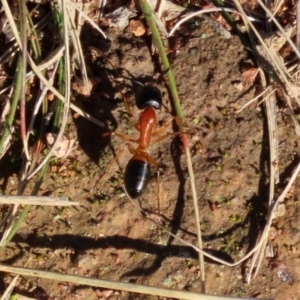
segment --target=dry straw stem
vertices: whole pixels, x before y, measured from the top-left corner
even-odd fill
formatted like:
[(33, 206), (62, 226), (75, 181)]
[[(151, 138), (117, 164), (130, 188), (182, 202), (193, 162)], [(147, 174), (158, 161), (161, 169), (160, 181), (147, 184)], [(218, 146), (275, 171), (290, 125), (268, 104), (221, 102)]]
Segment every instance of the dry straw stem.
[[(139, 4), (144, 15), (151, 32), (154, 43), (158, 50), (164, 69), (167, 70), (166, 74), (168, 81), (169, 88), (172, 96), (173, 104), (176, 110), (176, 114), (180, 121), (183, 121), (183, 113), (181, 108), (180, 101), (176, 87), (175, 81), (171, 71), (170, 66), (164, 47), (161, 37), (156, 25), (152, 10), (146, 0), (139, 0)], [(181, 125), (179, 128), (182, 133), (182, 142), (185, 150), (192, 193), (197, 234), (198, 245), (201, 250), (203, 247), (200, 225), (200, 220), (197, 195), (196, 192), (193, 169), (191, 161), (191, 157), (188, 144), (188, 139)], [(200, 272), (201, 290), (204, 294), (205, 291), (205, 279), (204, 258), (203, 254), (199, 251)]]
[(153, 295), (163, 297), (180, 299), (193, 300), (220, 300), (233, 299), (250, 300), (255, 298), (238, 298), (194, 293), (186, 291), (181, 291), (169, 289), (153, 287), (143, 285), (120, 282), (90, 278), (86, 277), (64, 274), (54, 272), (38, 270), (28, 268), (18, 267), (13, 267), (0, 264), (0, 271), (12, 273), (25, 276), (29, 276), (55, 280), (61, 282), (67, 282), (103, 288), (107, 289), (111, 289), (143, 294)]
[(12, 293), (17, 281), (19, 277), (19, 275), (18, 275), (16, 276), (15, 276), (8, 286), (3, 294), (0, 299), (1, 300), (5, 300), (10, 299), (11, 293)]
[(0, 204), (6, 204), (31, 205), (52, 206), (78, 206), (80, 202), (75, 202), (69, 201), (67, 197), (55, 197), (35, 196), (2, 196), (1, 194), (0, 199)]

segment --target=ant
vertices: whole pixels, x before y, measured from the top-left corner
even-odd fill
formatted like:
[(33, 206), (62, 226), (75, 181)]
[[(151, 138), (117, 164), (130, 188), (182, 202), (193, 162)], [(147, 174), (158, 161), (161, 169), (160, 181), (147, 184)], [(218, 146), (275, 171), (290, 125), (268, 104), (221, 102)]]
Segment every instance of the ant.
[(107, 132), (102, 136), (114, 135), (126, 141), (138, 144), (138, 145), (135, 149), (131, 144), (127, 144), (129, 151), (132, 155), (126, 166), (124, 174), (124, 184), (126, 194), (132, 199), (138, 198), (144, 191), (149, 180), (150, 174), (150, 165), (154, 166), (157, 172), (157, 190), (158, 210), (160, 213), (159, 192), (159, 169), (157, 161), (150, 155), (149, 148), (150, 146), (163, 140), (171, 135), (182, 134), (179, 132), (167, 133), (152, 140), (152, 138), (162, 133), (170, 124), (174, 120), (179, 121), (174, 115), (165, 123), (161, 127), (157, 127), (157, 120), (155, 110), (159, 110), (162, 105), (162, 96), (160, 90), (156, 87), (152, 85), (145, 85), (138, 88), (135, 94), (135, 104), (141, 112), (137, 123), (134, 119), (125, 96), (123, 98), (126, 110), (133, 125), (139, 133), (140, 135), (138, 139), (134, 139), (126, 135), (115, 132)]

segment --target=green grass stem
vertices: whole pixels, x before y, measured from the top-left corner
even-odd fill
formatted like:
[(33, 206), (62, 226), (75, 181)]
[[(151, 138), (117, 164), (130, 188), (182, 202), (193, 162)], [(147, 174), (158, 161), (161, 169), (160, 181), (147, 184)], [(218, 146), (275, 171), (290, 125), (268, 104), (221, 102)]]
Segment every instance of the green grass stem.
[(166, 71), (166, 75), (168, 80), (168, 83), (173, 102), (177, 117), (183, 122), (183, 112), (181, 108), (180, 100), (178, 94), (175, 82), (170, 66), (164, 47), (159, 31), (157, 27), (154, 19), (152, 16), (151, 8), (149, 6), (146, 0), (139, 0), (140, 6), (153, 37), (154, 44), (157, 48), (163, 65), (164, 70)]
[(4, 144), (8, 137), (11, 133), (12, 128), (12, 124), (15, 118), (15, 117), (17, 106), (19, 102), (21, 89), (22, 81), (22, 54), (19, 54), (17, 64), (17, 68), (15, 85), (12, 98), (10, 110), (8, 115), (7, 120), (4, 126), (3, 132), (0, 141), (0, 153), (1, 155), (4, 150)]

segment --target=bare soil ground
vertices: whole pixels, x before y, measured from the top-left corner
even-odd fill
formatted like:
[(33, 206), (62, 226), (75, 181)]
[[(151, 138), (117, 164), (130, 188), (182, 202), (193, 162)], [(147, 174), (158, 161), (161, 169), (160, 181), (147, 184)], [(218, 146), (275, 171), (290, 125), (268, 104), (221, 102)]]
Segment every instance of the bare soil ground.
[[(112, 128), (121, 133), (136, 137), (137, 133), (126, 116), (123, 102), (117, 87), (109, 78), (115, 73), (102, 57), (93, 59), (87, 54), (90, 46), (104, 50), (119, 72), (125, 69), (137, 80), (147, 84), (155, 84), (161, 89), (166, 107), (157, 113), (160, 125), (170, 117), (168, 110), (173, 111), (166, 86), (161, 77), (155, 82), (160, 71), (156, 56), (150, 56), (150, 37), (138, 38), (125, 30), (121, 38), (116, 28), (106, 30), (112, 45), (105, 44), (103, 40), (87, 27), (84, 31), (82, 41), (85, 46), (91, 74), (98, 79), (90, 98), (77, 97), (76, 102), (108, 125), (107, 129), (101, 129), (82, 118), (70, 118), (67, 135), (78, 140), (79, 146), (68, 158), (53, 161), (39, 194), (63, 196), (80, 202), (80, 208), (64, 208), (32, 207), (19, 232), (1, 254), (1, 262), (8, 264), (99, 278), (193, 291), (200, 291), (198, 256), (194, 250), (169, 236), (144, 217), (125, 195), (123, 189), (123, 172), (130, 155), (126, 149), (111, 169), (106, 169), (114, 155), (125, 148), (125, 142), (117, 138), (102, 138), (102, 134)], [(178, 31), (172, 41), (180, 45), (170, 58), (181, 100), (192, 153), (205, 250), (228, 261), (238, 260), (254, 246), (265, 223), (268, 194), (268, 159), (269, 155), (268, 134), (264, 104), (251, 106), (236, 114), (237, 110), (254, 97), (254, 85), (250, 85), (241, 75), (241, 66), (250, 59), (237, 36), (227, 39), (217, 33), (205, 20), (198, 23), (186, 25), (185, 30)], [(206, 292), (210, 294), (233, 296), (252, 296), (280, 299), (299, 299), (300, 292), (299, 253), (300, 221), (298, 180), (285, 203), (286, 213), (274, 222), (275, 238), (273, 244), (277, 252), (276, 261), (264, 259), (258, 275), (249, 286), (245, 284), (244, 278), (248, 264), (231, 268), (206, 260)], [(179, 138), (170, 137), (151, 147), (151, 153), (158, 161), (161, 173), (161, 213), (169, 222), (167, 226), (170, 231), (189, 242), (196, 244), (194, 213), (186, 165)], [(105, 295), (102, 290), (47, 280), (20, 278), (17, 289), (20, 293), (40, 299), (104, 299)], [(298, 158), (298, 142), (290, 119), (281, 102), (278, 113), (281, 159), (278, 163), (281, 179), (277, 189), (278, 195), (290, 176)], [(0, 162), (1, 190), (13, 195), (16, 185), (16, 175), (19, 158), (12, 151)], [(155, 175), (153, 174), (147, 189), (137, 203), (146, 211), (157, 212)], [(295, 279), (292, 285), (280, 280), (277, 275), (277, 268), (281, 263), (285, 264)], [(108, 299), (157, 299), (150, 296), (113, 292)], [(121, 85), (132, 106), (135, 83), (125, 80)], [(3, 276), (1, 282), (1, 292), (11, 277)], [(108, 170), (103, 180), (97, 183), (98, 177)], [(133, 107), (134, 116), (138, 117), (138, 111)]]

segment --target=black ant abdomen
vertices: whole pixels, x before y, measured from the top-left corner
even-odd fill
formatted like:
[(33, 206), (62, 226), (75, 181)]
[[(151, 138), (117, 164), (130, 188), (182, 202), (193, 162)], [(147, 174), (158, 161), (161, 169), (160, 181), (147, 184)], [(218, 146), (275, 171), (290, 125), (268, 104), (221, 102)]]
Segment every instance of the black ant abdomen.
[(155, 109), (160, 109), (162, 105), (162, 96), (160, 90), (156, 87), (151, 85), (147, 85), (145, 86), (140, 86), (137, 90), (135, 94), (135, 102), (138, 109), (142, 110), (146, 108), (147, 107), (151, 107)]
[(135, 198), (139, 197), (143, 192), (144, 191), (149, 180), (150, 174), (150, 164), (143, 158), (145, 157), (140, 157), (140, 155), (134, 155), (129, 161), (126, 167), (124, 175), (124, 184), (126, 192), (130, 198), (134, 199)]

